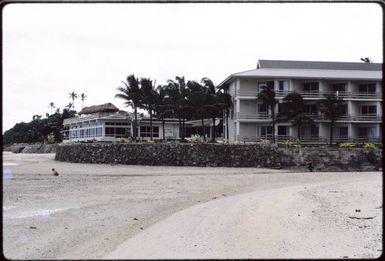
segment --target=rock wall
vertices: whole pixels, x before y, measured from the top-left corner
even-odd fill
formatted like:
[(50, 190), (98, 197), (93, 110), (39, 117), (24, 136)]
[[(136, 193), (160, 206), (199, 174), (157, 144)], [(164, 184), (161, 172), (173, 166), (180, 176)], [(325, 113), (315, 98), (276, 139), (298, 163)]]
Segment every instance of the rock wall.
[(279, 148), (274, 145), (252, 144), (132, 144), (106, 144), (98, 143), (96, 144), (66, 144), (58, 146), (56, 150), (56, 160), (82, 163), (103, 163), (114, 164), (147, 165), (186, 166), (256, 167), (279, 168), (291, 168), (301, 170), (308, 170), (309, 163), (312, 164), (314, 171), (350, 171), (375, 170), (382, 167), (382, 150), (348, 149), (325, 149), (315, 148), (287, 149)]
[(264, 167), (275, 167), (280, 165), (281, 159), (281, 155), (275, 146), (263, 145), (234, 145), (212, 144), (169, 144), (82, 144), (60, 145), (57, 149), (55, 160), (75, 162), (102, 163), (124, 164), (137, 165), (156, 165), (179, 166), (206, 166), (245, 167), (259, 166)]
[(366, 171), (379, 170), (382, 166), (382, 150), (378, 149), (371, 149), (369, 150), (360, 148), (356, 149), (318, 148), (303, 148), (299, 149), (279, 149), (286, 156), (281, 158), (283, 159), (282, 165), (294, 165), (294, 166), (308, 169), (310, 162), (315, 172), (316, 171)]

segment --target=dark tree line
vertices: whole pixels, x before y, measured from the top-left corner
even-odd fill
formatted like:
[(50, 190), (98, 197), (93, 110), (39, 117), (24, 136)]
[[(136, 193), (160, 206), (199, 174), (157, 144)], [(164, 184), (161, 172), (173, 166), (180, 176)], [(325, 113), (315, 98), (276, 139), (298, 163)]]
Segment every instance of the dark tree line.
[(47, 113), (44, 118), (40, 115), (34, 115), (31, 121), (27, 123), (24, 122), (18, 123), (12, 128), (6, 131), (3, 135), (3, 144), (8, 145), (14, 143), (29, 143), (42, 142), (47, 143), (49, 135), (53, 138), (52, 142), (61, 142), (63, 138), (61, 132), (63, 128), (63, 123), (64, 119), (76, 116), (76, 111), (65, 108), (62, 112), (58, 108), (54, 113), (50, 114)]

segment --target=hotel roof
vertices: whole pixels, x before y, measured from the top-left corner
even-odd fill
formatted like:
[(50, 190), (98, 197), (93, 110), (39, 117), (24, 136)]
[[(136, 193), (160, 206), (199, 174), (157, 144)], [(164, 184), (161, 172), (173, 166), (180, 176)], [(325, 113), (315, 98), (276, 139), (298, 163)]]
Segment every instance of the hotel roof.
[(382, 63), (364, 63), (328, 62), (306, 61), (295, 61), (273, 60), (259, 60), (257, 67), (257, 69), (236, 73), (231, 75), (218, 85), (222, 86), (227, 82), (236, 77), (265, 78), (281, 78), (304, 79), (324, 79), (347, 80), (382, 80)]

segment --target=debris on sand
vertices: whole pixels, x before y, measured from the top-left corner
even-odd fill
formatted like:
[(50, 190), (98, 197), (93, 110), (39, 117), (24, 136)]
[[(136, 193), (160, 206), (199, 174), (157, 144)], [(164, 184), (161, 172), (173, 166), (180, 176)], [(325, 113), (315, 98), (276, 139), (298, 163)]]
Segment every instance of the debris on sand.
[(370, 217), (359, 217), (349, 216), (349, 218), (354, 219), (372, 219), (376, 216)]

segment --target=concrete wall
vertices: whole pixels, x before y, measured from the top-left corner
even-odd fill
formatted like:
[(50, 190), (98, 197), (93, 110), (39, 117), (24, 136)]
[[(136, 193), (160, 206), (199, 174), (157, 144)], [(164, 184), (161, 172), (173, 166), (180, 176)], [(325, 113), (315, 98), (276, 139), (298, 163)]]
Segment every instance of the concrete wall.
[(240, 136), (242, 137), (251, 138), (255, 138), (257, 133), (257, 124), (255, 123), (242, 123), (244, 122), (240, 123)]
[(256, 92), (257, 90), (257, 80), (255, 79), (245, 79), (241, 78), (240, 81), (241, 90), (244, 91)]

